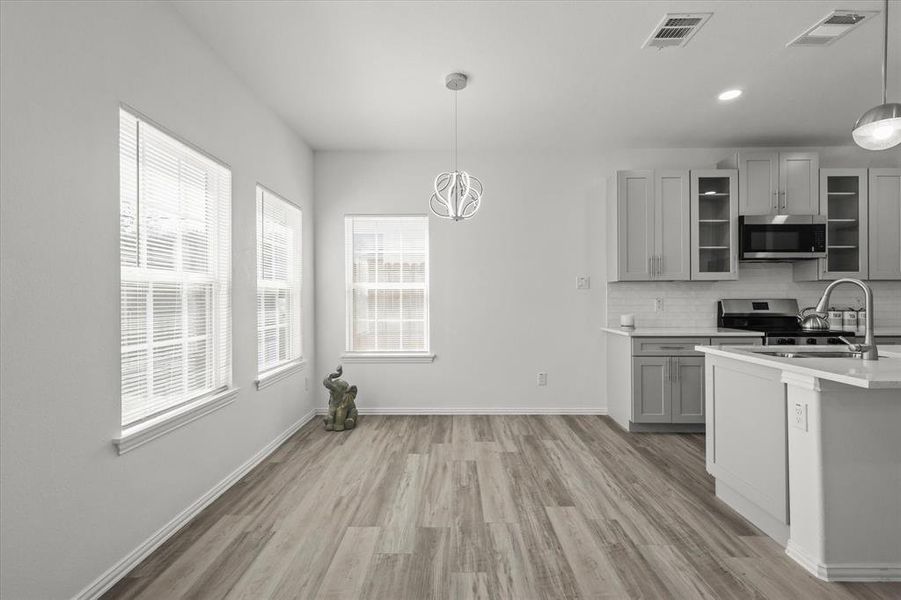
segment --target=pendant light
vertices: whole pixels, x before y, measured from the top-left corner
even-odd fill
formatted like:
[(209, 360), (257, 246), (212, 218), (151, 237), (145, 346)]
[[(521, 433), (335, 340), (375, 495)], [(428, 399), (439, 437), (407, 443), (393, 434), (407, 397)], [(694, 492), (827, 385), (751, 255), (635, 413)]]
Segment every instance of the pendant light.
[(867, 111), (858, 119), (852, 131), (853, 140), (861, 147), (870, 150), (883, 150), (891, 148), (901, 143), (901, 104), (886, 102), (887, 86), (888, 28), (889, 17), (888, 12), (889, 1), (885, 0), (882, 75), (882, 104)]
[(435, 178), (433, 187), (434, 191), (430, 199), (430, 209), (436, 216), (457, 221), (468, 219), (474, 216), (480, 207), (483, 190), (481, 182), (465, 171), (460, 171), (458, 167), (458, 106), (457, 93), (466, 87), (468, 80), (467, 76), (461, 73), (453, 73), (446, 76), (446, 87), (454, 92), (454, 172), (442, 172)]

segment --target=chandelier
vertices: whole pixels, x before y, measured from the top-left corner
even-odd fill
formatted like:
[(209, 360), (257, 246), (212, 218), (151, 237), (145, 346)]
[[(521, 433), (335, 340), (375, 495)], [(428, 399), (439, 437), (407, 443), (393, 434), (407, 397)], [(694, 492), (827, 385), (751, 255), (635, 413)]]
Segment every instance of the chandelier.
[(473, 217), (479, 209), (482, 197), (483, 189), (481, 182), (475, 177), (464, 171), (460, 171), (458, 167), (458, 134), (459, 126), (457, 93), (466, 87), (468, 80), (467, 76), (461, 73), (453, 73), (446, 76), (446, 87), (454, 92), (454, 171), (440, 173), (434, 180), (433, 193), (430, 199), (430, 206), (432, 213), (439, 217), (459, 221)]

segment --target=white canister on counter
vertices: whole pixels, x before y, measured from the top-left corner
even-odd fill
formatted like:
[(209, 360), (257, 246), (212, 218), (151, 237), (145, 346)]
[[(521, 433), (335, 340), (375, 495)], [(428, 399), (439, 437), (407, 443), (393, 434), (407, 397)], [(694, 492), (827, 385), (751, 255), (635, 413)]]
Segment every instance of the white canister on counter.
[(835, 331), (843, 331), (843, 312), (839, 310), (828, 310), (828, 321), (829, 329)]
[(620, 327), (627, 328), (635, 328), (635, 323), (634, 314), (622, 314), (620, 317)]
[(867, 323), (867, 313), (865, 309), (861, 309), (858, 311), (857, 324), (857, 331), (858, 335), (864, 335), (866, 331)]
[(847, 310), (843, 311), (843, 330), (846, 332), (856, 333), (857, 329), (857, 320), (858, 314), (856, 310), (847, 309)]

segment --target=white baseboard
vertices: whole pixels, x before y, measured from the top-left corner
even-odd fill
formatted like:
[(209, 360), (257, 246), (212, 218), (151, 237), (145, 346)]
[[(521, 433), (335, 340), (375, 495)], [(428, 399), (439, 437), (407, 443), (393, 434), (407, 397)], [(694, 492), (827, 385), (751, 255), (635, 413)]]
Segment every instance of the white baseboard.
[[(539, 407), (535, 408), (529, 407), (481, 407), (414, 407), (359, 407), (358, 410), (361, 415), (608, 415), (607, 408), (593, 408)], [(327, 414), (327, 407), (322, 407), (316, 410), (317, 414)]]
[(861, 563), (843, 563), (821, 564), (789, 540), (786, 549), (786, 554), (794, 560), (806, 570), (819, 579), (830, 582), (894, 582), (901, 581), (901, 563), (877, 563), (873, 564)]
[(104, 593), (162, 544), (222, 494), (267, 457), (292, 435), (315, 416), (316, 411), (312, 410), (305, 415), (213, 487), (175, 517), (75, 596), (73, 600), (94, 600)]

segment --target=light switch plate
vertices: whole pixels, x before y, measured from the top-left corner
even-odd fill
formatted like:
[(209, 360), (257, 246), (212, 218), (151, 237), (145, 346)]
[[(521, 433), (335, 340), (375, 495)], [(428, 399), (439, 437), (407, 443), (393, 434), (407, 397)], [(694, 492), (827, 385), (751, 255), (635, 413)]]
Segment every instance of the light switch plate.
[(537, 375), (537, 385), (540, 386), (546, 386), (547, 384), (547, 373), (545, 372), (538, 372)]
[(793, 427), (806, 432), (807, 430), (807, 403), (796, 403), (793, 404), (791, 412), (791, 419)]

